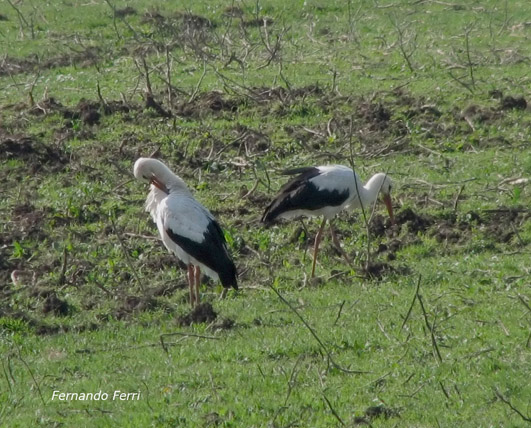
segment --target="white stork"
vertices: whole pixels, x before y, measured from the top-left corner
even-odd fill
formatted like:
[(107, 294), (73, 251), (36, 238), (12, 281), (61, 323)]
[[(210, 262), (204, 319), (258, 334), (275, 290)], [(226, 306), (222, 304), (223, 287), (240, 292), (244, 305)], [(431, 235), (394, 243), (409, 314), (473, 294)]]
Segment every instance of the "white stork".
[(151, 190), (147, 198), (145, 207), (156, 224), (165, 247), (188, 266), (187, 276), (190, 293), (190, 302), (192, 306), (199, 304), (199, 291), (201, 270), (214, 280), (220, 280), (224, 288), (232, 287), (237, 289), (237, 273), (236, 268), (227, 248), (223, 231), (211, 213), (194, 198), (184, 181), (170, 170), (165, 164), (158, 160), (150, 158), (139, 158), (134, 164), (134, 175), (137, 179), (150, 183)]
[(276, 197), (266, 209), (262, 218), (262, 222), (269, 224), (280, 218), (289, 219), (304, 216), (310, 217), (323, 216), (323, 220), (315, 239), (313, 260), (311, 277), (314, 278), (318, 249), (326, 222), (330, 220), (330, 229), (333, 241), (338, 249), (348, 261), (348, 257), (341, 248), (332, 224), (332, 218), (344, 208), (361, 208), (365, 210), (371, 207), (381, 192), (391, 220), (394, 224), (393, 210), (390, 195), (392, 184), (390, 177), (384, 173), (376, 173), (364, 186), (357, 175), (351, 168), (340, 165), (326, 165), (328, 166), (305, 167), (284, 171), (284, 175), (298, 175), (283, 186)]

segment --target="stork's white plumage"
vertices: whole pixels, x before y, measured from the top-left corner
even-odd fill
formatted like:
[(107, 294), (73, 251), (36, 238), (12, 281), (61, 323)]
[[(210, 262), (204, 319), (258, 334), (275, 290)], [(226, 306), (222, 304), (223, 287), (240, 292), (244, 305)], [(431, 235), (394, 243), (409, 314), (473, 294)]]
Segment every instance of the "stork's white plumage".
[(224, 234), (218, 223), (209, 211), (195, 199), (183, 180), (172, 172), (166, 165), (158, 160), (149, 158), (140, 158), (135, 162), (134, 174), (137, 179), (150, 183), (150, 190), (146, 202), (146, 208), (157, 225), (162, 241), (168, 250), (173, 253), (188, 266), (188, 281), (190, 289), (190, 302), (192, 306), (199, 303), (199, 291), (201, 270), (215, 280), (219, 279), (225, 288), (233, 287), (237, 289), (237, 274), (235, 265), (227, 249)]
[(334, 243), (343, 256), (348, 260), (348, 256), (342, 250), (332, 225), (332, 220), (335, 215), (345, 208), (360, 208), (367, 209), (373, 205), (380, 192), (382, 196), (392, 222), (394, 221), (390, 192), (393, 183), (386, 173), (375, 174), (364, 186), (359, 177), (351, 168), (341, 165), (325, 165), (327, 166), (307, 167), (284, 171), (286, 175), (298, 175), (280, 189), (279, 194), (265, 210), (262, 221), (267, 224), (281, 218), (290, 219), (302, 216), (311, 217), (323, 216), (323, 221), (316, 236), (314, 246), (314, 253), (311, 276), (314, 277), (318, 248), (326, 222), (330, 220), (330, 229)]

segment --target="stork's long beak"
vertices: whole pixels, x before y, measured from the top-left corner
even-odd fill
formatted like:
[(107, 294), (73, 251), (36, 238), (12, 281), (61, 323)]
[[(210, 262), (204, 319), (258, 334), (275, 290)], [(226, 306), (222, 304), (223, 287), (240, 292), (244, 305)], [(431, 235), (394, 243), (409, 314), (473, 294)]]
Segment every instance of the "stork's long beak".
[(151, 181), (150, 179), (150, 184), (154, 185), (156, 187), (167, 194), (169, 194), (169, 192), (167, 188), (162, 182), (158, 180), (156, 176), (152, 176)]
[(394, 218), (392, 204), (390, 194), (384, 194), (383, 197), (383, 201), (385, 204), (391, 220), (392, 225), (396, 225), (395, 220)]

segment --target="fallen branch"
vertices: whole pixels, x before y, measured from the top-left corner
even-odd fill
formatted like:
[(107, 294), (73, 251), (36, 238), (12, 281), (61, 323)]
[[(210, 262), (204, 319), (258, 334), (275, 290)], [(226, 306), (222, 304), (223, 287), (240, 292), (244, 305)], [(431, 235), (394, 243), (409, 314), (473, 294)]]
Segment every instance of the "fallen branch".
[(161, 334), (159, 338), (160, 342), (160, 344), (165, 352), (168, 353), (168, 351), (167, 346), (177, 344), (171, 342), (169, 343), (164, 341), (164, 337), (169, 336), (177, 336), (175, 335), (186, 337), (194, 337), (206, 339), (218, 340), (221, 338), (214, 336), (209, 336), (196, 334), (192, 333), (182, 332), (172, 332), (174, 333), (169, 333)]

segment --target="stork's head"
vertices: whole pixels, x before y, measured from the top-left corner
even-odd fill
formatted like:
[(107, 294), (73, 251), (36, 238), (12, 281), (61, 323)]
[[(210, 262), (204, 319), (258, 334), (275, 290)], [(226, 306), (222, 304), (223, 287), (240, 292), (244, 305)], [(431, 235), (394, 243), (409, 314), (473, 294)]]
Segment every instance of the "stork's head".
[(369, 182), (368, 186), (374, 189), (382, 195), (382, 199), (387, 209), (392, 224), (395, 224), (395, 220), (394, 218), (391, 198), (390, 196), (393, 183), (390, 177), (385, 173), (378, 173), (373, 176)]
[(175, 174), (163, 163), (157, 159), (149, 158), (140, 158), (135, 162), (134, 169), (134, 176), (139, 180), (149, 183), (168, 194), (172, 191), (179, 190), (189, 190), (183, 180)]

